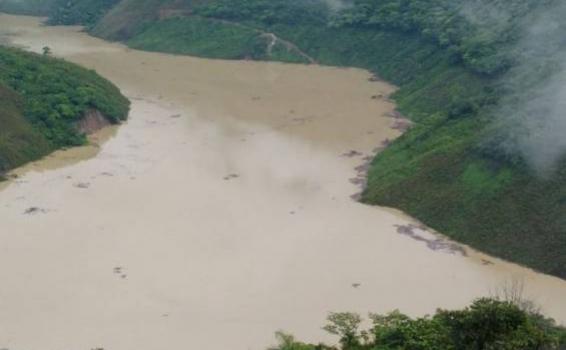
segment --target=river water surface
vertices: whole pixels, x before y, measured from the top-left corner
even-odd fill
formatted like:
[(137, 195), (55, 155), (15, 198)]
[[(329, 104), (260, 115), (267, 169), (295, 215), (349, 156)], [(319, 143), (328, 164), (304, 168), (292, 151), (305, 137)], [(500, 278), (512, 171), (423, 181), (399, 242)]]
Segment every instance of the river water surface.
[(349, 198), (358, 191), (356, 168), (382, 144), (399, 135), (395, 119), (388, 116), (395, 108), (386, 98), (395, 88), (382, 82), (370, 82), (368, 71), (270, 63), (216, 61), (136, 51), (87, 36), (76, 27), (42, 27), (38, 19), (0, 15), (0, 31), (15, 44), (37, 52), (48, 45), (55, 55), (94, 69), (118, 85), (133, 102), (129, 121), (122, 126), (104, 131), (87, 147), (60, 152), (16, 171), (19, 176), (0, 191), (0, 347), (30, 350), (81, 349), (153, 350), (161, 348), (259, 350), (273, 344), (273, 332), (282, 329), (308, 341), (333, 340), (320, 329), (329, 311), (386, 312), (397, 308), (414, 316), (433, 312), (438, 307), (450, 308), (463, 307), (476, 297), (486, 296), (512, 279), (524, 282), (526, 296), (534, 299), (546, 314), (566, 323), (566, 282), (456, 246), (423, 229), (410, 218), (391, 210), (361, 205)]

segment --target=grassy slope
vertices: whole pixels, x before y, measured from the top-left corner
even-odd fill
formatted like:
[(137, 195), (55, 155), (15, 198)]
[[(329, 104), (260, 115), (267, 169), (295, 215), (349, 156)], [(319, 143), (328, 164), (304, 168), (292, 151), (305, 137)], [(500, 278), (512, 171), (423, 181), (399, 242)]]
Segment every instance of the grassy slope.
[[(566, 221), (561, 214), (566, 208), (566, 168), (562, 167), (557, 176), (547, 181), (535, 177), (519, 163), (511, 163), (480, 148), (489, 116), (488, 111), (497, 96), (493, 81), (485, 76), (476, 74), (454, 60), (453, 56), (418, 35), (378, 29), (336, 29), (305, 23), (290, 25), (274, 22), (268, 24), (252, 20), (244, 22), (277, 34), (293, 42), (323, 64), (367, 68), (402, 87), (395, 97), (402, 112), (419, 123), (417, 127), (410, 131), (374, 160), (369, 173), (369, 183), (362, 199), (367, 203), (385, 205), (402, 209), (443, 233), (492, 254), (566, 278)], [(238, 58), (249, 48), (250, 37), (238, 32), (222, 36), (235, 28), (219, 28), (214, 20), (204, 21), (193, 18), (158, 21), (162, 0), (124, 0), (95, 28), (94, 33), (112, 39), (128, 40), (134, 47), (213, 57)], [(193, 5), (195, 1), (186, 1), (185, 6)], [(231, 45), (224, 45), (228, 37)]]
[(126, 118), (129, 108), (129, 102), (114, 85), (100, 77), (94, 72), (69, 63), (62, 60), (0, 46), (0, 122), (2, 126), (0, 133), (0, 173), (42, 156), (57, 148), (85, 143), (85, 137), (76, 131), (74, 125), (88, 110), (95, 109), (100, 111), (112, 122), (118, 122)]
[(129, 46), (140, 49), (178, 54), (185, 54), (217, 58), (238, 59), (249, 58), (259, 58), (256, 52), (260, 53), (262, 49), (256, 50), (256, 47), (265, 46), (265, 41), (260, 38), (254, 30), (248, 28), (217, 22), (211, 22), (205, 19), (195, 17), (193, 18), (172, 18), (149, 25), (127, 42)]

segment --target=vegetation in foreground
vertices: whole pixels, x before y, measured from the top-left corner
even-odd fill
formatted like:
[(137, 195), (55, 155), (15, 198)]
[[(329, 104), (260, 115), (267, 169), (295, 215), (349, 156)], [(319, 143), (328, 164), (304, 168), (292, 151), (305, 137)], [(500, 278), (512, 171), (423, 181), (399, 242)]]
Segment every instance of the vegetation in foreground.
[(478, 299), (470, 306), (462, 310), (453, 311), (439, 310), (432, 316), (413, 319), (397, 311), (384, 315), (369, 314), (372, 325), (369, 329), (361, 330), (362, 319), (359, 315), (350, 313), (335, 313), (328, 317), (328, 325), (323, 328), (330, 333), (339, 337), (339, 345), (333, 346), (322, 344), (309, 344), (298, 341), (291, 335), (280, 332), (276, 334), (279, 344), (269, 350), (476, 350), (557, 350), (566, 349), (566, 329), (557, 326), (553, 321), (533, 312), (525, 311), (513, 303), (490, 299)]
[(84, 144), (86, 137), (78, 131), (75, 125), (89, 110), (99, 110), (111, 123), (117, 123), (127, 117), (129, 102), (114, 85), (102, 78), (94, 72), (52, 57), (25, 52), (18, 49), (0, 46), (0, 125), (0, 173), (41, 157), (58, 148)]

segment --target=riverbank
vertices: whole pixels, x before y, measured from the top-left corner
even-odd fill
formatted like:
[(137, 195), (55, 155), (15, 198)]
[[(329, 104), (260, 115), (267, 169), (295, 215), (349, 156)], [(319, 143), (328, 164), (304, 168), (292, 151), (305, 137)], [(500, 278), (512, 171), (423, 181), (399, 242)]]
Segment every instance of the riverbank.
[(0, 268), (6, 288), (0, 288), (0, 339), (9, 339), (2, 346), (35, 350), (62, 348), (96, 348), (146, 350), (167, 346), (205, 349), (264, 349), (274, 341), (272, 333), (281, 328), (310, 343), (329, 339), (319, 327), (329, 311), (386, 312), (397, 308), (413, 316), (434, 312), (437, 307), (456, 308), (465, 306), (475, 297), (487, 295), (513, 277), (525, 282), (525, 295), (540, 303), (545, 314), (566, 323), (566, 282), (445, 242), (445, 250), (439, 238), (399, 212), (358, 204), (349, 197), (360, 190), (351, 180), (377, 145), (400, 134), (389, 115), (396, 107), (386, 99), (373, 99), (374, 95), (388, 96), (396, 90), (390, 84), (370, 81), (371, 74), (362, 70), (269, 63), (216, 61), (138, 51), (87, 36), (79, 27), (42, 27), (35, 18), (0, 16), (0, 29), (10, 28), (17, 33), (15, 43), (37, 51), (47, 44), (55, 55), (95, 70), (118, 85), (133, 102), (130, 117), (90, 160), (47, 171), (30, 170), (0, 193), (0, 238), (3, 243)]

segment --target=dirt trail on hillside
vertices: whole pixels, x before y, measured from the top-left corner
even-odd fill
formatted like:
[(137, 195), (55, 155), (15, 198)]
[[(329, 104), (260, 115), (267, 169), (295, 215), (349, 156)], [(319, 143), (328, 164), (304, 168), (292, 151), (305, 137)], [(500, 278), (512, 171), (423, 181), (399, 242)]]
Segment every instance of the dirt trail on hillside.
[(261, 29), (239, 23), (226, 20), (210, 18), (206, 17), (207, 18), (201, 17), (209, 21), (219, 22), (230, 25), (249, 29), (253, 30), (261, 36), (266, 38), (270, 41), (267, 45), (266, 52), (267, 56), (272, 56), (273, 48), (278, 44), (283, 45), (287, 50), (296, 54), (302, 57), (310, 64), (318, 64), (317, 60), (298, 47), (297, 45), (287, 40), (282, 39), (274, 33), (265, 31)]
[(267, 55), (272, 57), (273, 48), (278, 44), (283, 45), (288, 51), (293, 52), (304, 58), (308, 63), (313, 64), (318, 64), (318, 62), (313, 58), (300, 49), (294, 44), (288, 41), (282, 39), (275, 34), (270, 32), (265, 32), (259, 31), (261, 35), (269, 39), (270, 41), (267, 48)]

